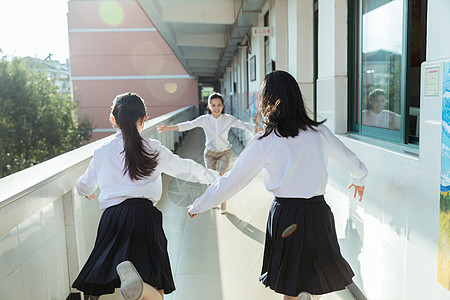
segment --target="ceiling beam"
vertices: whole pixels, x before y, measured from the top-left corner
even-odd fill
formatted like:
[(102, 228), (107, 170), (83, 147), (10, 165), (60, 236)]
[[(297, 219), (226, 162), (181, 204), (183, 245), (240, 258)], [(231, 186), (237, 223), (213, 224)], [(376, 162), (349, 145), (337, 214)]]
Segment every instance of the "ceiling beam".
[(219, 60), (220, 55), (222, 50), (218, 48), (214, 48), (208, 49), (201, 47), (184, 47), (183, 46), (182, 51), (184, 54), (184, 59), (187, 60), (193, 59), (214, 60)]
[(188, 61), (189, 65), (193, 68), (198, 67), (213, 67), (217, 69), (218, 66), (219, 68), (219, 60), (212, 60), (194, 59), (189, 59)]
[(206, 6), (204, 1), (180, 1), (176, 3), (170, 3), (162, 2), (162, 17), (164, 22), (202, 24), (222, 24), (231, 25), (235, 23), (234, 7), (234, 3), (230, 1), (208, 1)]
[(225, 34), (184, 34), (182, 35), (178, 34), (176, 40), (177, 46), (186, 46), (201, 47), (224, 48), (226, 44), (225, 43)]

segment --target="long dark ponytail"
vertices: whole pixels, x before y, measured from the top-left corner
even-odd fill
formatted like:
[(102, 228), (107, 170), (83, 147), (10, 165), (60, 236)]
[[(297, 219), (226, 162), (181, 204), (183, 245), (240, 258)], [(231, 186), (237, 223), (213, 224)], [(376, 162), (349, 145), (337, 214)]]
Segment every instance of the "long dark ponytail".
[(136, 122), (141, 118), (146, 116), (146, 107), (141, 97), (134, 93), (126, 93), (117, 96), (114, 100), (111, 112), (115, 119), (117, 126), (121, 129), (124, 141), (124, 148), (123, 152), (125, 155), (124, 175), (128, 172), (131, 179), (136, 180), (142, 179), (151, 175), (157, 165), (158, 152), (151, 153), (144, 147), (142, 138), (136, 127)]
[[(325, 122), (327, 120), (317, 121), (313, 120), (308, 116), (302, 95), (297, 82), (293, 76), (286, 72), (277, 70), (267, 74), (261, 86), (259, 95), (260, 101), (260, 110), (255, 119), (257, 125), (263, 122), (266, 126), (264, 133), (260, 138), (264, 138), (273, 132), (277, 135), (283, 137), (294, 137), (304, 130), (311, 129)], [(262, 115), (267, 119), (262, 121)]]

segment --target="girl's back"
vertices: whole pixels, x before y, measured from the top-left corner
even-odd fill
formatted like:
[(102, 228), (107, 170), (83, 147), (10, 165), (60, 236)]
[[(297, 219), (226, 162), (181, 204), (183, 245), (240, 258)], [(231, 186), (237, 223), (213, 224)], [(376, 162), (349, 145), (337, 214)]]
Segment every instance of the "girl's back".
[(159, 163), (155, 170), (148, 177), (137, 180), (131, 179), (128, 172), (124, 173), (124, 142), (120, 131), (114, 139), (104, 145), (95, 151), (94, 157), (95, 171), (98, 180), (98, 184), (101, 192), (99, 197), (99, 201), (102, 208), (105, 201), (109, 203), (114, 203), (130, 197), (137, 197), (145, 195), (150, 196), (149, 192), (152, 191), (151, 195), (158, 199), (161, 193), (161, 181), (160, 176), (162, 172), (160, 166), (166, 162), (166, 156), (164, 151), (161, 151), (161, 145), (159, 141), (155, 140), (144, 139), (143, 142), (144, 147), (149, 150), (149, 153), (159, 153), (158, 159)]
[(256, 139), (255, 142), (262, 145), (254, 147), (254, 155), (261, 155), (261, 159), (265, 162), (263, 166), (263, 177), (266, 188), (276, 196), (281, 197), (290, 197), (307, 198), (325, 193), (326, 186), (328, 178), (327, 169), (328, 160), (336, 164), (349, 170), (353, 177), (357, 178), (364, 177), (366, 173), (365, 168), (361, 168), (359, 159), (324, 125), (313, 127), (317, 130), (310, 129), (302, 131), (295, 137), (279, 137), (274, 132), (261, 139)]
[(328, 157), (328, 145), (323, 131), (327, 130), (325, 126), (320, 125), (317, 131), (311, 130), (303, 131), (293, 138), (280, 137), (273, 133), (262, 139), (256, 141), (262, 144), (265, 163), (263, 174), (264, 182), (267, 189), (277, 196), (282, 197), (307, 197), (320, 194), (327, 181), (327, 173), (326, 169)]
[(214, 181), (218, 174), (216, 171), (206, 169), (202, 166), (189, 159), (183, 159), (174, 154), (157, 140), (151, 139), (142, 139), (143, 147), (150, 153), (157, 153), (157, 165), (151, 174), (138, 180), (131, 179), (127, 170), (124, 174), (125, 153), (124, 155), (124, 141), (120, 130), (113, 140), (107, 143), (95, 151), (94, 156), (85, 175), (80, 178), (77, 184), (77, 189), (88, 194), (96, 189), (97, 183), (101, 192), (98, 199), (100, 204), (100, 208), (103, 209), (116, 205), (129, 198), (147, 198), (155, 204), (160, 198), (162, 194), (162, 184), (161, 173), (165, 173), (171, 176), (190, 181), (208, 184)]
[(354, 273), (349, 265), (341, 255), (334, 227), (334, 217), (324, 197), (327, 181), (327, 164), (329, 160), (339, 166), (346, 168), (352, 174), (352, 184), (361, 201), (364, 190), (364, 178), (367, 174), (367, 170), (363, 163), (322, 123), (326, 121), (315, 121), (308, 116), (297, 81), (289, 73), (282, 71), (274, 71), (266, 76), (260, 90), (260, 113), (255, 124), (264, 124), (264, 132), (259, 132), (240, 154), (232, 170), (217, 180), (190, 206), (188, 211), (191, 217), (225, 201), (241, 190), (262, 170), (264, 186), (276, 196), (270, 208), (267, 225), (263, 263), (260, 280), (266, 287), (284, 295), (283, 299), (314, 299), (312, 294), (319, 295), (343, 289), (352, 282)]
[(230, 198), (249, 183), (261, 170), (264, 184), (268, 191), (272, 192), (275, 197), (306, 198), (325, 194), (328, 177), (326, 167), (329, 160), (335, 164), (348, 170), (352, 177), (352, 183), (357, 185), (364, 181), (367, 171), (365, 167), (352, 151), (347, 148), (325, 125), (317, 125), (314, 129), (302, 130), (296, 137), (278, 137), (274, 131), (261, 139), (262, 133), (258, 133), (240, 154), (232, 170), (211, 185), (206, 192), (193, 204), (193, 212), (206, 210)]

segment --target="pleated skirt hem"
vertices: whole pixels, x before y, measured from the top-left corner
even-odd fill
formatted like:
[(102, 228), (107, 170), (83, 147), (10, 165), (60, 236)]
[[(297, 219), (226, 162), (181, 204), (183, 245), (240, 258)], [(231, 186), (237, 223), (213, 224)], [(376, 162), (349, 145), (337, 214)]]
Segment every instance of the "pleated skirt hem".
[(115, 289), (120, 287), (120, 280), (115, 267), (123, 261), (128, 260), (133, 263), (144, 282), (158, 289), (163, 289), (165, 294), (169, 294), (175, 290), (167, 249), (167, 241), (162, 226), (162, 214), (149, 199), (133, 198), (126, 200), (120, 204), (106, 209), (101, 216), (94, 248), (86, 262), (72, 286), (86, 294), (96, 296), (114, 293)]
[(352, 283), (353, 272), (350, 266), (341, 254), (335, 229), (334, 217), (330, 208), (326, 203), (323, 196), (317, 196), (308, 199), (294, 198), (276, 198), (271, 206), (268, 218), (262, 271), (259, 279), (264, 285), (281, 294), (296, 297), (300, 292), (305, 291), (315, 295), (320, 295), (344, 289), (348, 285)]

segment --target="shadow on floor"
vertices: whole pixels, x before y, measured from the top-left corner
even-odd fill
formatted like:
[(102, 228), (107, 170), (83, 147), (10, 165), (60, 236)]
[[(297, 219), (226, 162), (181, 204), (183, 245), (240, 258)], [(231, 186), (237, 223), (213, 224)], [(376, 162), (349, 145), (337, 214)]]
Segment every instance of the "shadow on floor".
[(242, 220), (234, 214), (227, 212), (226, 215), (227, 219), (237, 228), (243, 233), (254, 240), (261, 244), (264, 244), (265, 238), (265, 233), (253, 226), (253, 225)]

